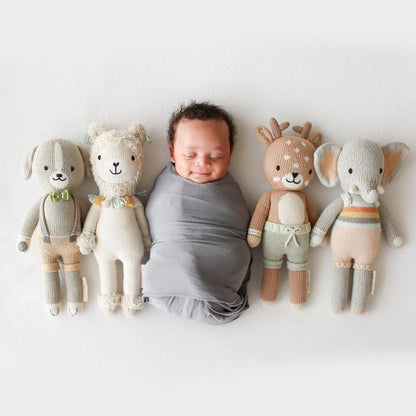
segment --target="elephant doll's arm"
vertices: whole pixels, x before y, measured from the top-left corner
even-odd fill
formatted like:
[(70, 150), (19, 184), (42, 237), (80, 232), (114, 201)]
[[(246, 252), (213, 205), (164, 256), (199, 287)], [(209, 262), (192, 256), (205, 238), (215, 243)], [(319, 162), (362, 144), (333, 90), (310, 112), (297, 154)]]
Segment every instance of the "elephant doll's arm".
[(403, 242), (396, 225), (393, 220), (392, 216), (389, 210), (380, 202), (380, 204), (378, 208), (380, 216), (382, 229), (384, 233), (389, 244), (394, 247), (400, 247)]
[(96, 233), (95, 233), (100, 213), (101, 207), (97, 205), (92, 204), (85, 220), (82, 233), (78, 236), (77, 243), (80, 249), (80, 252), (85, 255), (89, 254), (95, 247), (96, 243)]
[(147, 220), (145, 214), (143, 205), (140, 205), (135, 208), (135, 215), (141, 232), (145, 249), (146, 253), (150, 251), (151, 244), (151, 240), (149, 228)]
[(263, 228), (269, 214), (271, 202), (271, 191), (262, 196), (258, 202), (250, 222), (247, 239), (247, 241), (250, 247), (255, 247), (259, 245), (261, 240)]
[(338, 197), (327, 206), (322, 213), (318, 219), (312, 231), (311, 241), (310, 243), (312, 247), (316, 247), (321, 244), (325, 236), (339, 214), (343, 210), (344, 206), (344, 202), (342, 198)]
[(42, 199), (35, 204), (34, 204), (26, 216), (21, 226), (18, 238), (18, 250), (23, 252), (28, 250), (30, 246), (31, 237), (39, 221), (39, 216), (40, 204), (42, 203)]

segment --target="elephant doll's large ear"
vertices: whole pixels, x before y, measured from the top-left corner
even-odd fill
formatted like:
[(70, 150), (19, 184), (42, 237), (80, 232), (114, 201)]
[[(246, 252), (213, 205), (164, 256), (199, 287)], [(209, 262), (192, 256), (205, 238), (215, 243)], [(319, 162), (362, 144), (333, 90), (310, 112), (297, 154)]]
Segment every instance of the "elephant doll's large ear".
[(341, 152), (342, 148), (336, 145), (329, 143), (325, 143), (317, 148), (314, 154), (314, 164), (315, 170), (321, 182), (324, 186), (331, 187), (335, 186), (339, 181), (337, 169), (337, 163), (339, 155)]
[(386, 145), (381, 148), (384, 154), (384, 167), (382, 181), (383, 184), (389, 183), (394, 177), (400, 169), (407, 158), (409, 148), (406, 144), (398, 142), (394, 142)]

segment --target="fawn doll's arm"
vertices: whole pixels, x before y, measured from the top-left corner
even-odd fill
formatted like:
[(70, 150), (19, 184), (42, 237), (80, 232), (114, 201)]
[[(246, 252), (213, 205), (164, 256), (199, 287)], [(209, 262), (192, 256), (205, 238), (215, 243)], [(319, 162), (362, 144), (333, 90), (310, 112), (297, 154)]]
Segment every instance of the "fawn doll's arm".
[(311, 227), (314, 227), (319, 217), (319, 212), (316, 207), (312, 200), (308, 195), (304, 194), (306, 203), (306, 209), (309, 221), (311, 225)]
[(380, 202), (380, 204), (378, 208), (380, 216), (382, 229), (384, 233), (389, 244), (394, 247), (400, 247), (403, 242), (396, 225), (389, 210)]
[(42, 199), (35, 204), (34, 204), (26, 216), (21, 226), (18, 238), (18, 247), (19, 251), (27, 251), (29, 248), (32, 235), (39, 221), (39, 214), (40, 204), (42, 203)]
[(344, 202), (342, 198), (338, 197), (327, 206), (322, 213), (318, 219), (312, 231), (311, 241), (310, 243), (312, 247), (316, 247), (321, 244), (325, 236), (337, 217), (344, 207)]
[(262, 196), (258, 202), (250, 222), (247, 239), (248, 243), (250, 247), (255, 247), (260, 244), (264, 224), (269, 214), (271, 202), (271, 191)]
[(151, 239), (150, 235), (149, 226), (146, 218), (144, 209), (143, 205), (142, 205), (135, 207), (135, 215), (141, 232), (145, 249), (146, 253), (150, 251), (151, 243)]

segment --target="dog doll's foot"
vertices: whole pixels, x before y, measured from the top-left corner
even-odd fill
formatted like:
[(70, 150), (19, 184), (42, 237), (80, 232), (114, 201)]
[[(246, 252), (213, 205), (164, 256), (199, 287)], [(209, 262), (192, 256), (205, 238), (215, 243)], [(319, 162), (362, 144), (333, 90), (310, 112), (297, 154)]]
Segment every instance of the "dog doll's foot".
[(81, 310), (83, 305), (82, 303), (73, 303), (69, 302), (67, 305), (67, 310), (70, 315), (73, 316), (77, 315)]
[(126, 317), (131, 317), (135, 315), (136, 315), (139, 310), (143, 309), (144, 305), (141, 296), (129, 295), (123, 295), (121, 301), (121, 305), (123, 312)]
[(60, 303), (56, 303), (52, 304), (45, 304), (46, 310), (49, 314), (53, 316), (57, 316), (59, 314), (60, 308)]
[(112, 293), (114, 294), (106, 295), (101, 295), (97, 298), (99, 306), (105, 315), (110, 316), (114, 314), (118, 309), (120, 305), (121, 299), (121, 295), (116, 293)]

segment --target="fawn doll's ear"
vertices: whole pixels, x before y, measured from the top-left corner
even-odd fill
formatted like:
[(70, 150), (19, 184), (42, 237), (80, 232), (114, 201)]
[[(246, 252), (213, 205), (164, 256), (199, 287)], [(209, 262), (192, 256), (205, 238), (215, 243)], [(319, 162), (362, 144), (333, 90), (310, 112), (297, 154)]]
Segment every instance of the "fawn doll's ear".
[(394, 142), (386, 145), (381, 148), (384, 154), (384, 167), (382, 181), (382, 185), (390, 182), (402, 167), (408, 156), (409, 148), (406, 144), (398, 142)]
[(315, 151), (314, 156), (314, 164), (315, 170), (321, 182), (324, 186), (331, 187), (335, 186), (339, 181), (337, 166), (338, 157), (342, 150), (342, 147), (329, 143), (327, 143), (322, 145)]

